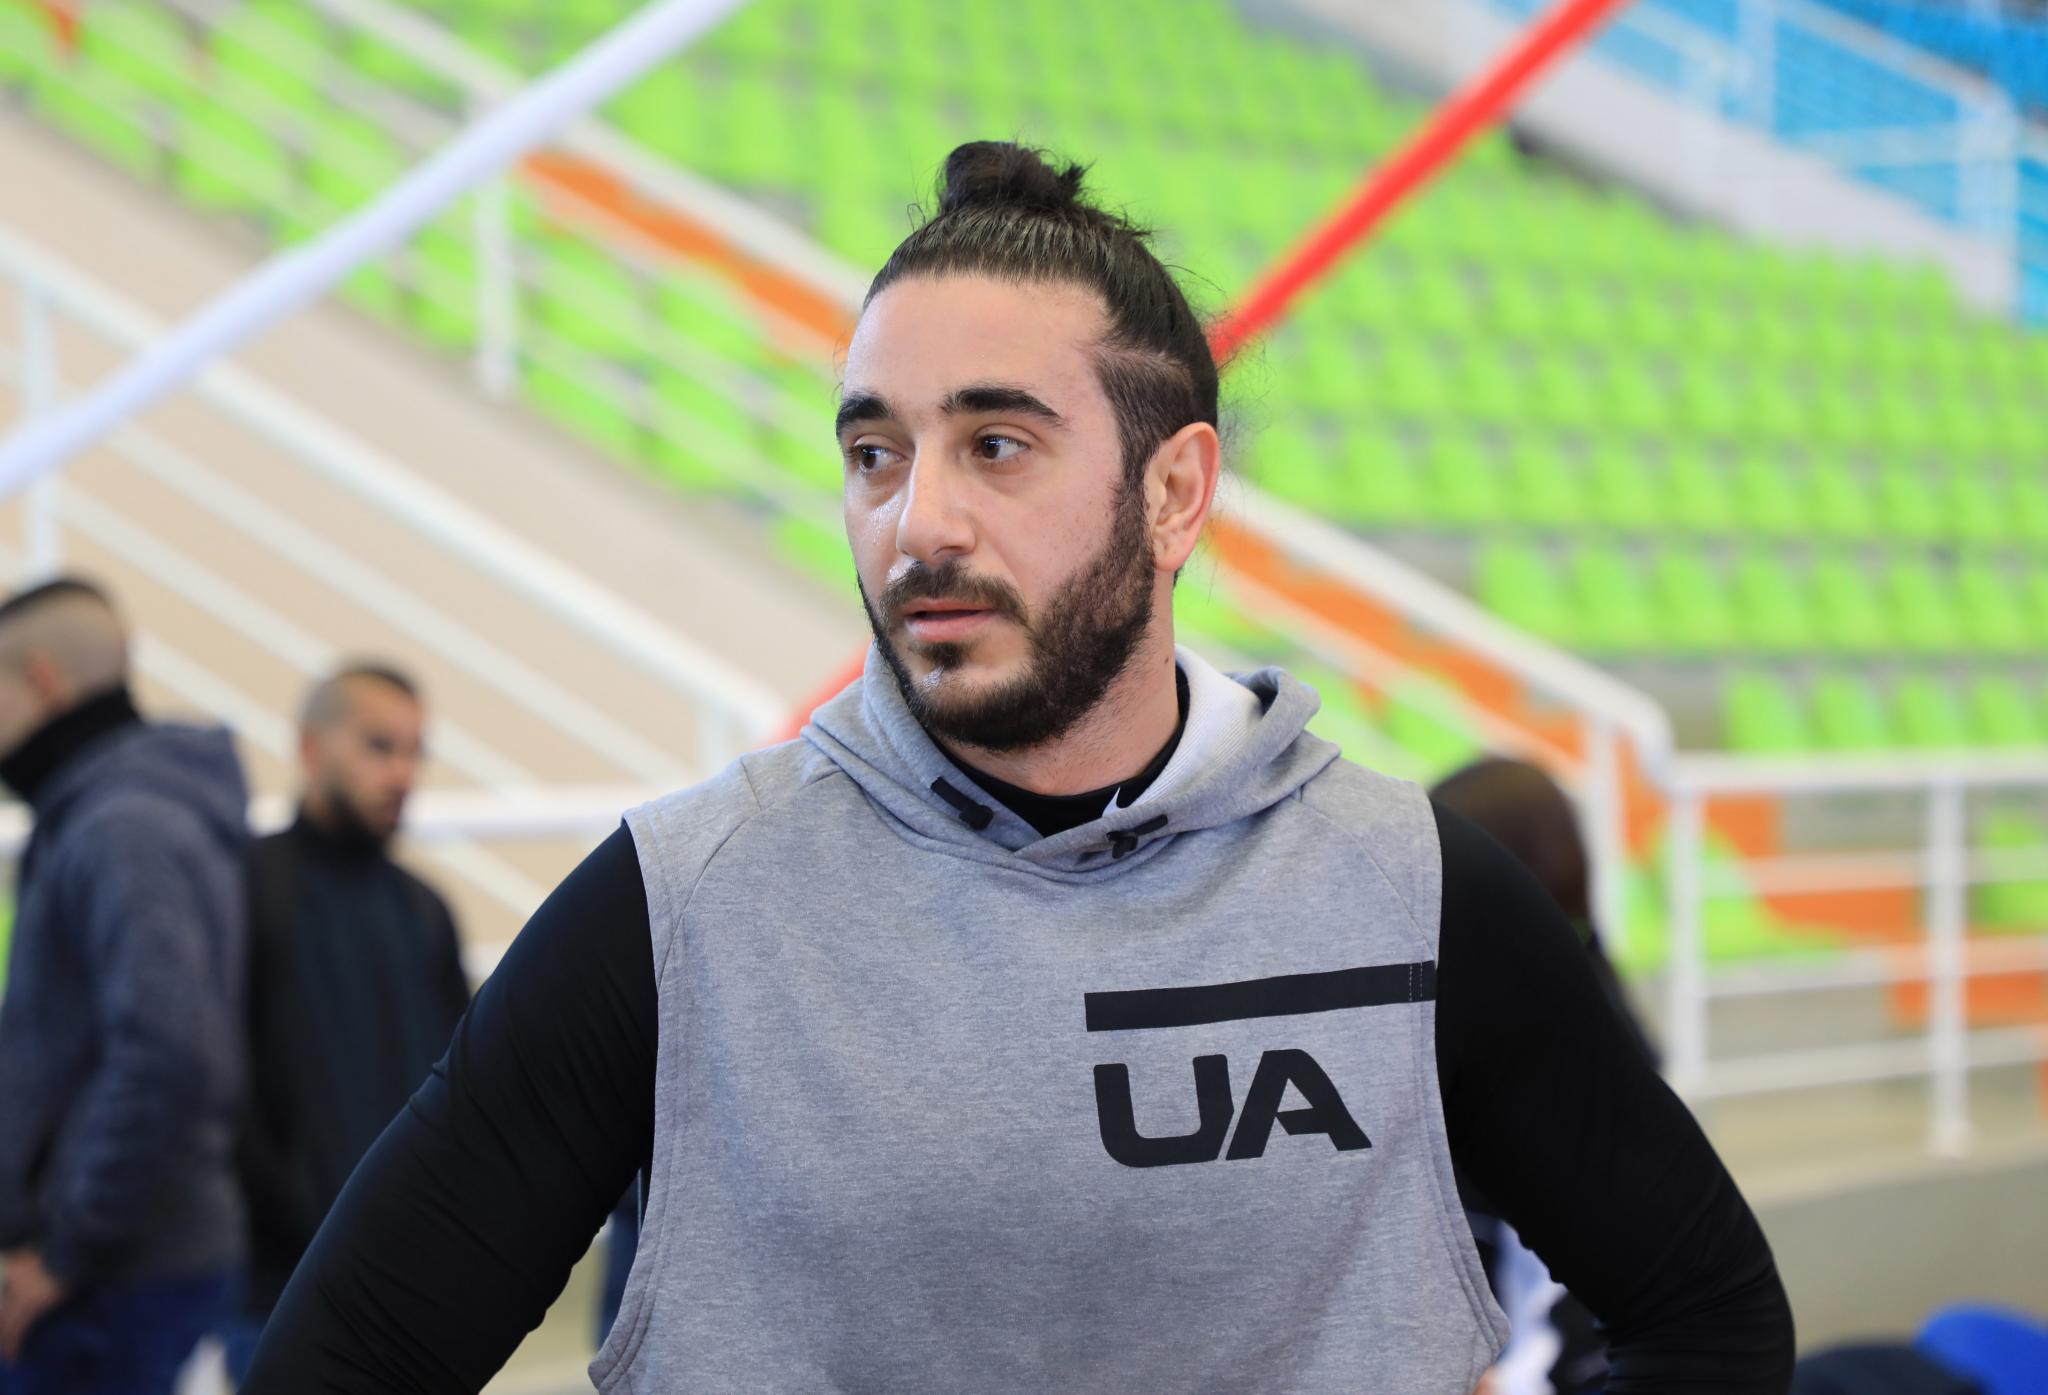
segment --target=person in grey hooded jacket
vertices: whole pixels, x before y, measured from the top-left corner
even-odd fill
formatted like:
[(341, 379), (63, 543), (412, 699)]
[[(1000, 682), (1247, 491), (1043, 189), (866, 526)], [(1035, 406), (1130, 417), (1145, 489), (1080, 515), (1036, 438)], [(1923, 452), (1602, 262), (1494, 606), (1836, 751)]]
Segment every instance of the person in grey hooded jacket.
[(20, 863), (6, 999), (0, 1010), (0, 1395), (168, 1392), (197, 1339), (223, 1314), (245, 1246), (243, 1213), (231, 1161), (245, 1065), (237, 1031), (243, 987), (245, 784), (228, 732), (143, 722), (128, 693), (126, 633), (105, 594), (87, 582), (60, 578), (0, 604), (0, 776), (31, 808), (34, 829)]

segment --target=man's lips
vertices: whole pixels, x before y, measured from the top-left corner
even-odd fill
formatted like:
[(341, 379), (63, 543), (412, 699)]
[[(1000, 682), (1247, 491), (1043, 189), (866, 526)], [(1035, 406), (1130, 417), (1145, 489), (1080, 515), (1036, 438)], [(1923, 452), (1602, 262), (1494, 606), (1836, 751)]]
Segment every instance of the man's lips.
[(966, 636), (993, 617), (995, 612), (957, 602), (913, 602), (902, 610), (904, 622), (913, 637), (928, 640), (952, 640)]

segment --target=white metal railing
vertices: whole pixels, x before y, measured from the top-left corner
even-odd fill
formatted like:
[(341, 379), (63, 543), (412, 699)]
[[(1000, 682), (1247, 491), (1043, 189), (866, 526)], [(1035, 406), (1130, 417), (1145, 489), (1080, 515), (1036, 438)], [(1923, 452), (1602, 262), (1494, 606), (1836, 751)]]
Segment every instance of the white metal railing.
[[(229, 364), (215, 366), (194, 383), (199, 395), (289, 458), (373, 504), (509, 591), (566, 620), (667, 685), (705, 715), (696, 764), (707, 770), (775, 730), (780, 703), (773, 691), (670, 630), (628, 602)], [(659, 743), (651, 742), (340, 549), (186, 456), (146, 439), (128, 449), (144, 467), (261, 545), (341, 590), (356, 594), (388, 621), (405, 628), (549, 723), (571, 733), (634, 776), (658, 781), (680, 778), (685, 772)], [(162, 324), (1, 228), (0, 273), (14, 279), (26, 304), (56, 310), (120, 347), (131, 349), (159, 338)], [(20, 383), (54, 385), (56, 368), (36, 357), (52, 352), (50, 334), (26, 335), (16, 375)]]
[[(2021, 210), (2044, 193), (2027, 187), (2023, 169), (2030, 160), (2048, 167), (2048, 133), (2028, 121), (2007, 92), (1990, 80), (1880, 30), (1806, 0), (1730, 0), (1698, 10), (1647, 0), (1622, 10), (1593, 49), (1605, 59), (1645, 76), (1691, 107), (1760, 130), (1854, 177), (1877, 184), (1994, 248), (2002, 259), (2037, 268), (2048, 266), (2048, 248), (2022, 238)], [(1871, 103), (1859, 108), (1830, 77), (1783, 65), (1780, 51), (1788, 35), (1817, 50), (1835, 52), (1843, 66), (1881, 75), (1894, 93), (1911, 93), (1929, 112), (1917, 117)], [(1536, 11), (1541, 0), (1487, 0), (1495, 8), (1521, 17)]]
[[(2008, 940), (1972, 943), (1968, 937), (1970, 887), (2048, 874), (2048, 849), (1973, 849), (1969, 832), (1970, 795), (2013, 790), (2048, 795), (2048, 750), (1909, 755), (1778, 758), (1691, 755), (1676, 758), (1670, 771), (1671, 821), (1668, 855), (1670, 939), (1665, 984), (1665, 1028), (1673, 1085), (1694, 1098), (1709, 1099), (1908, 1077), (1930, 1081), (1929, 1147), (1942, 1155), (1964, 1152), (1971, 1138), (1968, 1079), (1973, 1069), (2048, 1061), (2048, 1024), (1970, 1030), (1966, 1014), (1968, 981), (1985, 975), (2048, 970), (2048, 925)], [(1734, 974), (1709, 975), (1704, 931), (1706, 907), (1716, 896), (1914, 887), (1924, 898), (1922, 939), (1908, 951), (1856, 954), (1826, 966), (1751, 966)], [(1706, 803), (1717, 795), (1769, 795), (1788, 801), (1837, 794), (1908, 796), (1921, 801), (1922, 841), (1917, 853), (1803, 854), (1747, 861), (1737, 877), (1711, 884), (1704, 875)], [(1926, 983), (1930, 1005), (1925, 1033), (1917, 1038), (1842, 1044), (1714, 1061), (1711, 1056), (1708, 1010), (1712, 1001), (1883, 987), (1917, 981)]]
[[(1584, 806), (1596, 871), (1595, 910), (1612, 933), (1627, 934), (1620, 888), (1625, 855), (1624, 748), (1633, 749), (1641, 773), (1673, 801), (1668, 869), (1673, 941), (1664, 990), (1673, 1038), (1673, 1073), (1686, 1092), (1705, 1099), (1909, 1074), (1936, 1080), (1933, 1136), (1938, 1146), (1954, 1149), (1967, 1137), (1967, 1091), (1958, 1084), (1974, 1066), (2035, 1057), (2039, 1040), (2028, 1032), (1966, 1033), (1959, 1014), (1963, 979), (2023, 956), (2028, 948), (1963, 954), (1953, 888), (1963, 877), (2010, 875), (2017, 861), (1986, 852), (1954, 859), (1955, 809), (1929, 815), (1928, 848), (1915, 854), (1783, 858), (1753, 870), (1770, 888), (1858, 885), (1885, 874), (1947, 889), (1932, 897), (1923, 961), (1847, 956), (1830, 968), (1754, 966), (1734, 974), (1708, 973), (1699, 917), (1704, 901), (1733, 888), (1710, 885), (1704, 862), (1704, 801), (1714, 790), (1738, 787), (1793, 798), (1805, 785), (1780, 783), (1786, 766), (1675, 756), (1668, 718), (1650, 699), (1602, 671), (1507, 626), (1462, 596), (1343, 532), (1242, 486), (1232, 506), (1259, 536), (1426, 632), (1442, 634), (1511, 674), (1532, 693), (1576, 714), (1586, 740), (1577, 762), (1450, 694), (1447, 705), (1498, 744), (1516, 746), (1566, 770)], [(1706, 1012), (1710, 1001), (1876, 986), (1925, 972), (1939, 1007), (1924, 1038), (1721, 1061), (1710, 1060)], [(861, 280), (785, 225), (664, 162), (596, 123), (579, 123), (560, 142), (657, 204), (684, 209), (797, 281), (852, 310)], [(484, 329), (475, 354), (479, 382), (495, 394), (511, 390), (528, 364), (577, 370), (579, 352), (518, 315), (535, 286), (535, 269), (509, 219), (505, 185), (485, 185), (470, 226), (482, 274), (476, 287), (437, 285), (431, 268), (411, 273), (413, 292), (447, 300), (471, 294)], [(1775, 6), (1746, 0), (1739, 44), (1710, 43), (1694, 25), (1638, 5), (1633, 13), (1643, 33), (1688, 57), (1690, 97), (1762, 124), (1772, 120), (1778, 97), (1750, 79), (1771, 72)], [(518, 79), (421, 17), (380, 0), (313, 0), (324, 14), (395, 45), (462, 90), (470, 111), (484, 111), (518, 87)], [(1258, 602), (1286, 636), (1346, 669), (1379, 681), (1412, 666), (1235, 575), (1224, 584)], [(777, 463), (736, 442), (744, 487), (775, 507), (817, 516), (816, 490), (780, 475)], [(363, 89), (352, 109), (372, 113), (416, 150), (450, 133), (451, 119)], [(619, 392), (605, 374), (585, 374), (607, 401), (649, 430), (673, 424), (641, 396)], [(803, 413), (771, 388), (743, 395), (758, 421), (798, 429)], [(658, 352), (714, 376), (731, 372), (679, 337)], [(1837, 780), (1854, 790), (1864, 773), (1841, 762), (1817, 762), (1801, 780)], [(1860, 151), (1838, 150), (1839, 158), (1918, 159), (1927, 148), (1882, 150), (1874, 134)], [(623, 229), (616, 244), (626, 261), (654, 270), (660, 261)], [(202, 24), (211, 10), (199, 0), (170, 0)], [(1912, 777), (1931, 790), (1942, 785), (1923, 769)], [(2004, 195), (1988, 184), (1974, 194), (1995, 202)], [(1877, 761), (1893, 780), (1908, 765)], [(1997, 224), (2001, 204), (1980, 221)]]
[[(723, 360), (670, 324), (645, 316), (622, 321), (620, 303), (547, 263), (546, 248), (512, 218), (515, 178), (503, 175), (479, 185), (466, 230), (478, 272), (472, 285), (401, 246), (389, 261), (390, 273), (419, 310), (476, 317), (472, 366), (480, 387), (492, 397), (515, 396), (528, 368), (567, 374), (649, 438), (684, 435), (707, 443), (734, 487), (777, 510), (836, 528), (837, 512), (770, 452), (647, 392), (623, 390), (617, 375), (595, 370), (593, 357), (519, 308), (543, 300), (565, 303), (576, 317), (636, 343), (640, 358), (718, 389), (725, 404), (782, 440), (822, 444), (817, 407), (832, 391), (820, 344), (810, 402), (790, 387)], [(789, 227), (732, 195), (657, 160), (606, 127), (581, 121), (562, 135), (557, 147), (597, 160), (638, 195), (666, 207), (688, 207), (692, 218), (764, 264), (833, 297), (857, 298), (860, 287), (849, 269)], [(238, 36), (238, 42), (388, 137), (412, 161), (422, 160), (462, 130), (454, 116), (368, 82), (345, 67), (299, 48)], [(323, 3), (337, 23), (362, 27), (403, 50), (459, 90), (466, 111), (489, 112), (520, 88), (520, 79), (412, 13), (374, 0)], [(265, 130), (304, 133), (307, 113), (249, 85), (208, 86), (199, 67), (102, 39), (98, 42), (160, 86), (176, 86)], [(715, 277), (689, 267), (568, 189), (549, 189), (549, 199), (599, 231), (599, 243), (650, 292), (665, 279), (722, 287)], [(299, 164), (292, 187), (281, 202), (262, 171), (229, 150), (215, 177), (261, 194), (265, 217), (298, 229), (333, 225), (348, 213), (312, 187), (308, 163)], [(178, 157), (174, 142), (150, 102), (117, 102), (107, 89), (84, 87), (72, 95), (159, 146), (165, 170)], [(210, 0), (164, 0), (197, 39), (208, 40), (234, 11)], [(755, 303), (750, 311), (785, 338), (815, 340), (816, 332)], [(322, 158), (356, 159), (358, 173), (373, 171), (373, 154), (351, 139), (353, 157), (331, 142)]]

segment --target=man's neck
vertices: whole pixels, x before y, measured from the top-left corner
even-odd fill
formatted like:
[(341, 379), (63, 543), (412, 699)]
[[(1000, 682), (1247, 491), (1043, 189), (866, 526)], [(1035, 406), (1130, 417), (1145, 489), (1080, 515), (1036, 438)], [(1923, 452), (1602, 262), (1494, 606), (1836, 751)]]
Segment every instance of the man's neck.
[(1179, 728), (1180, 713), (1174, 654), (1170, 642), (1160, 646), (1148, 645), (1086, 717), (1056, 739), (1027, 749), (997, 752), (964, 743), (940, 741), (951, 756), (987, 774), (1031, 792), (1053, 796), (1077, 794), (1117, 784), (1142, 771)]
[(302, 797), (298, 813), (298, 826), (307, 837), (334, 853), (357, 858), (381, 857), (388, 853), (388, 841), (371, 830), (336, 800), (309, 789)]

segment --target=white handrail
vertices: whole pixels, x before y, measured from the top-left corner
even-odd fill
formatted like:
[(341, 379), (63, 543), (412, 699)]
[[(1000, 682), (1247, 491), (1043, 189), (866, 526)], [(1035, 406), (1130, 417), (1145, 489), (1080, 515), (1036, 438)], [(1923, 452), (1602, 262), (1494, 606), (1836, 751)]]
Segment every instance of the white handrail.
[[(77, 488), (67, 489), (57, 508), (65, 522), (112, 551), (153, 580), (231, 624), (239, 632), (310, 679), (325, 676), (339, 658), (333, 648), (271, 607)], [(472, 777), (493, 785), (520, 786), (538, 783), (537, 776), (451, 719), (436, 718), (433, 745), (440, 758)]]
[(362, 262), (387, 250), (461, 194), (493, 176), (570, 120), (646, 70), (734, 8), (740, 0), (656, 0), (550, 73), (519, 93), (356, 212), (303, 247), (282, 251), (171, 334), (155, 340), (124, 368), (67, 408), (42, 415), (0, 445), (0, 496), (10, 495), (268, 326), (312, 301)]
[[(603, 835), (618, 824), (625, 810), (660, 797), (662, 788), (629, 784), (511, 787), (486, 791), (429, 787), (417, 788), (408, 800), (399, 836), (409, 843), (442, 852), (467, 840), (536, 841)], [(194, 672), (189, 661), (147, 636), (142, 646), (151, 662), (138, 666), (150, 680), (179, 692), (186, 701), (196, 700), (185, 690)], [(251, 797), (249, 820), (252, 831), (269, 832), (284, 826), (292, 818), (293, 800), (280, 794)], [(18, 803), (0, 804), (0, 858), (19, 854), (30, 830), (28, 810)], [(265, 751), (276, 755), (271, 738), (289, 740), (288, 730), (268, 713), (269, 720), (253, 723), (266, 739), (258, 739), (237, 722), (237, 732)], [(223, 694), (228, 707), (237, 705), (232, 691), (201, 682), (189, 685), (210, 700), (194, 704), (220, 716)], [(250, 699), (235, 715), (239, 720), (264, 710)], [(524, 896), (511, 908), (528, 912), (539, 898)], [(168, 667), (161, 662), (168, 652), (174, 659)], [(529, 881), (528, 891), (540, 889)]]
[(1918, 791), (1946, 782), (1973, 788), (2036, 786), (2048, 788), (2048, 748), (2024, 747), (1995, 750), (1974, 749), (1876, 754), (1821, 754), (1777, 757), (1689, 753), (1676, 758), (1671, 774), (1675, 785), (1703, 794)]
[[(753, 739), (771, 734), (781, 721), (779, 697), (767, 686), (655, 621), (652, 617), (444, 491), (414, 475), (231, 364), (217, 364), (194, 381), (196, 391), (306, 465), (402, 519), (479, 570), (630, 657), (677, 690), (728, 715)], [(0, 229), (0, 262), (13, 265), (53, 301), (95, 331), (130, 347), (158, 340), (163, 326), (153, 317), (111, 295), (6, 229)]]

